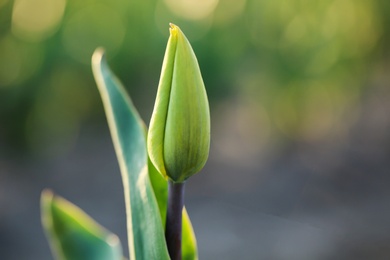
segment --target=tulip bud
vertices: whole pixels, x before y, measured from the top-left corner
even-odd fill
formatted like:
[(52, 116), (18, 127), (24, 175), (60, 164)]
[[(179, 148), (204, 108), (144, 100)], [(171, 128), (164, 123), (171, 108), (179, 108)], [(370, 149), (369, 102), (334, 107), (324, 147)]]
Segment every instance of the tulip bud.
[(176, 25), (170, 24), (170, 35), (165, 54), (154, 108), (148, 134), (148, 150), (151, 161), (163, 176), (170, 179), (174, 182), (183, 182), (189, 177), (202, 169), (208, 157), (210, 141), (210, 121), (209, 106), (206, 92), (197, 60), (195, 55), (189, 42), (181, 30)]

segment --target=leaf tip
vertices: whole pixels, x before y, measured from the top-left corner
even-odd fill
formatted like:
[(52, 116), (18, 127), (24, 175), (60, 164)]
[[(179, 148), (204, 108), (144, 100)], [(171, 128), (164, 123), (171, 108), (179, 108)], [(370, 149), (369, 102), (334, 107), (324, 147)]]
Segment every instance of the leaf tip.
[(95, 66), (101, 63), (102, 60), (105, 59), (105, 51), (103, 47), (98, 47), (94, 52), (92, 56), (92, 65)]
[(117, 245), (121, 246), (121, 244), (118, 236), (114, 234), (109, 234), (106, 238), (106, 240), (107, 244), (111, 246), (112, 247), (119, 246)]
[(54, 194), (52, 190), (48, 189), (44, 189), (41, 194), (41, 207), (45, 207), (45, 205), (48, 205), (53, 199), (54, 198)]

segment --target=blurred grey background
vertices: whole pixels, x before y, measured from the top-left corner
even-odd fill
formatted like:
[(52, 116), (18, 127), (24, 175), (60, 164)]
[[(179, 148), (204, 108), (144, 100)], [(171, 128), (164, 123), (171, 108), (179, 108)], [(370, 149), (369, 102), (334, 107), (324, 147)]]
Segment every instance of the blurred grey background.
[(105, 47), (110, 64), (126, 87), (146, 123), (150, 119), (168, 34), (168, 23), (172, 22), (180, 26), (191, 42), (198, 58), (210, 100), (212, 120), (212, 141), (209, 161), (203, 171), (187, 182), (186, 205), (193, 222), (198, 241), (200, 259), (273, 259), (277, 260), (350, 259), (390, 259), (390, 1), (336, 0), (200, 0), (196, 1), (162, 0), (158, 1), (108, 0), (0, 0), (0, 259), (52, 259), (40, 224), (39, 197), (43, 188), (49, 188), (79, 206), (104, 226), (120, 236), (126, 252), (125, 217), (122, 184), (102, 105), (90, 70), (90, 57), (97, 46)]

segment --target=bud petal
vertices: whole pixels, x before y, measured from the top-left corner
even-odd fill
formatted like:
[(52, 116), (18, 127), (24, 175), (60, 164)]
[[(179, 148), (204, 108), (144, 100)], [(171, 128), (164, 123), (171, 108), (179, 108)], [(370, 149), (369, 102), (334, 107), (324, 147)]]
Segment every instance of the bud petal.
[(189, 177), (202, 169), (208, 157), (210, 141), (210, 121), (209, 106), (206, 92), (196, 57), (189, 42), (177, 25), (170, 24), (170, 36), (166, 50), (155, 104), (149, 129), (148, 138), (148, 151), (151, 160), (160, 173), (175, 182), (183, 182)]

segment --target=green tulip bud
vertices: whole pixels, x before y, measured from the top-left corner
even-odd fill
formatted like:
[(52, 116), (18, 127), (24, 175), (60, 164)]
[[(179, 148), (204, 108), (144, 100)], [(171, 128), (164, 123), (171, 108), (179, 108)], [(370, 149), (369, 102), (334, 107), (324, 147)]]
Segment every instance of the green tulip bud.
[(206, 92), (199, 67), (196, 57), (188, 40), (178, 26), (170, 24), (170, 35), (165, 54), (154, 108), (148, 134), (148, 150), (151, 161), (163, 176), (170, 179), (174, 182), (184, 182), (187, 178), (200, 171), (206, 162), (208, 157), (210, 142), (210, 121), (209, 106)]

